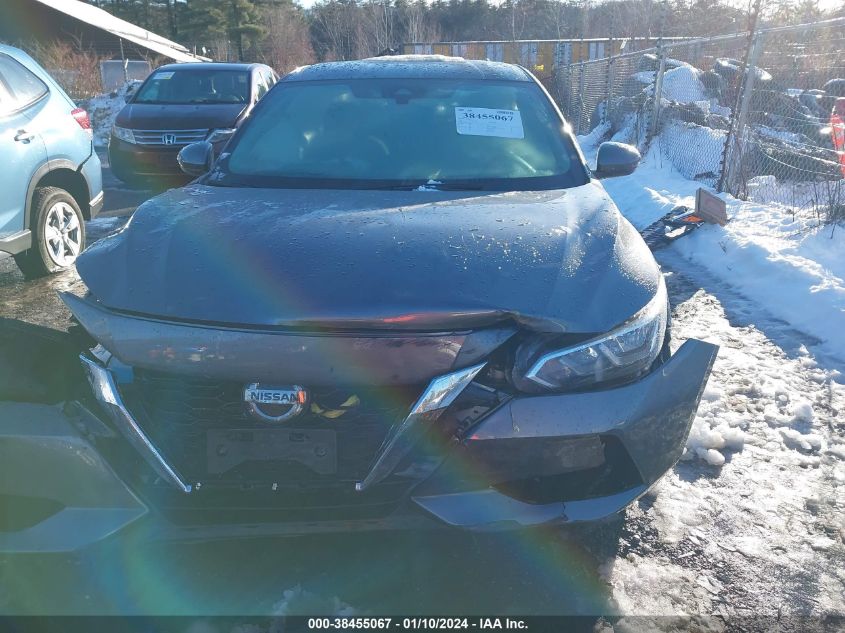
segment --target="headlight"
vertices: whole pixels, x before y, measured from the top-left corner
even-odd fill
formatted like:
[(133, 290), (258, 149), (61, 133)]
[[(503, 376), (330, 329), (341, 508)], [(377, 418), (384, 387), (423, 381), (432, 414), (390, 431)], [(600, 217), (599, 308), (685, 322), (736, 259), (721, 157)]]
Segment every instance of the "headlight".
[(114, 125), (112, 129), (113, 135), (117, 138), (128, 143), (134, 144), (136, 143), (134, 135), (131, 129), (124, 128)]
[(667, 294), (665, 284), (661, 276), (658, 289), (653, 299), (641, 310), (625, 323), (609, 333), (572, 347), (546, 353), (533, 364), (525, 375), (527, 379), (547, 389), (560, 390), (576, 389), (633, 378), (646, 372), (658, 356), (663, 345), (667, 324)]
[(237, 130), (234, 128), (222, 128), (218, 129), (213, 129), (206, 140), (211, 143), (217, 143), (222, 141), (226, 141), (232, 137)]

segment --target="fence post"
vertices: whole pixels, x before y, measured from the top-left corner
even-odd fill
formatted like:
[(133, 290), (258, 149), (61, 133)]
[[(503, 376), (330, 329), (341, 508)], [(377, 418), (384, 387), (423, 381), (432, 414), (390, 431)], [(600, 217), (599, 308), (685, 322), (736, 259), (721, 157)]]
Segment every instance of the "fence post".
[(722, 192), (731, 187), (737, 164), (741, 160), (744, 129), (749, 111), (756, 75), (757, 63), (762, 48), (763, 32), (756, 32), (753, 37), (745, 67), (745, 74), (741, 88), (741, 92), (738, 99), (739, 109), (735, 116), (734, 124), (729, 131), (724, 154), (721, 179), (719, 185), (719, 191)]
[(120, 51), (123, 68), (124, 78), (124, 83), (128, 83), (129, 79), (128, 72), (128, 61), (124, 53), (123, 39), (119, 37)]
[(572, 103), (571, 74), (571, 53), (568, 54), (566, 44), (559, 42), (555, 46), (555, 60), (554, 64), (557, 87), (557, 97), (559, 105), (567, 120), (571, 123)]
[(565, 115), (570, 124), (572, 121), (572, 71), (571, 62), (567, 61), (565, 68), (563, 82), (564, 80), (564, 91), (562, 96), (565, 97), (565, 106), (566, 110)]
[(649, 129), (649, 142), (657, 132), (660, 112), (662, 93), (662, 86), (665, 69), (665, 53), (662, 36), (657, 43), (658, 68), (655, 76), (654, 95), (654, 100), (652, 116)]
[[(612, 47), (611, 49), (611, 55), (608, 60), (607, 85), (605, 106), (601, 122), (605, 123), (609, 121), (611, 112), (614, 82), (614, 60), (615, 58), (612, 53)], [(612, 39), (611, 41), (611, 48), (612, 46)]]
[(584, 72), (585, 63), (582, 59), (579, 64), (579, 80), (578, 103), (576, 134), (581, 134), (581, 128), (584, 105), (585, 71)]

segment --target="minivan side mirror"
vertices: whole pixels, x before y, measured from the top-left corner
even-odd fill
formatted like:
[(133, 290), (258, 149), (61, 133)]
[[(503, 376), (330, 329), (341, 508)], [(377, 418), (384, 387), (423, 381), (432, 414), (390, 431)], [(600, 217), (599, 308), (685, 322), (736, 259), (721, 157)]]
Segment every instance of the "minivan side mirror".
[(618, 142), (606, 142), (601, 144), (598, 150), (594, 176), (599, 179), (628, 175), (634, 172), (641, 158), (641, 154), (636, 147)]
[(207, 141), (199, 141), (188, 145), (181, 149), (177, 156), (177, 161), (182, 171), (187, 175), (196, 176), (202, 175), (210, 170), (213, 159), (213, 145)]

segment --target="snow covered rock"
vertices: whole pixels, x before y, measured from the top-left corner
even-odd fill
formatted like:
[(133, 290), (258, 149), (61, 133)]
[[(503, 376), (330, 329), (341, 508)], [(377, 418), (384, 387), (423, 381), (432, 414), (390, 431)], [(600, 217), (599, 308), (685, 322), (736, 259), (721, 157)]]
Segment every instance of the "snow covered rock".
[(683, 103), (691, 103), (705, 101), (709, 98), (704, 86), (700, 79), (702, 72), (690, 66), (681, 66), (665, 72), (663, 79), (662, 96), (668, 100)]

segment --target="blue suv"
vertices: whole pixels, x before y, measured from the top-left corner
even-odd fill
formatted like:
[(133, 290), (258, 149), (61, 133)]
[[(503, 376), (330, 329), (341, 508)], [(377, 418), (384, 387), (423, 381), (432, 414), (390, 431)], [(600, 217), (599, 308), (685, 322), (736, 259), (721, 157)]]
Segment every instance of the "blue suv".
[(76, 105), (53, 79), (27, 54), (15, 48), (0, 45), (0, 153), (4, 158), (0, 178), (0, 251), (12, 254), (24, 275), (30, 279), (71, 267), (85, 246), (85, 221), (96, 216), (103, 204), (101, 164), (93, 149), (91, 124), (87, 113)]

